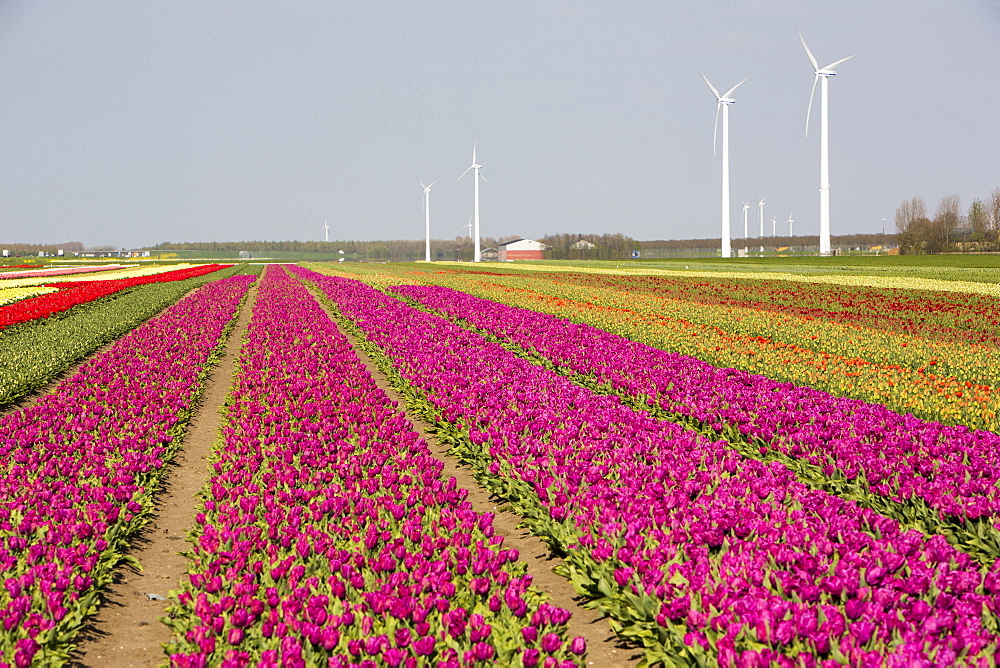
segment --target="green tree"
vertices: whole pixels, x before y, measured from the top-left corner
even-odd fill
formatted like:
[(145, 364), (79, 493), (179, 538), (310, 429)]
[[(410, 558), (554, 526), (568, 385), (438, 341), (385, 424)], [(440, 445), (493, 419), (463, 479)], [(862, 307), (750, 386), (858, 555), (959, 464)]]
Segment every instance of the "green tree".
[(924, 234), (924, 221), (926, 221), (926, 206), (922, 198), (916, 196), (903, 202), (897, 209), (895, 213), (895, 222), (897, 230), (899, 247), (903, 253), (921, 253), (920, 241)]
[(988, 233), (988, 220), (986, 206), (978, 199), (974, 199), (970, 206), (967, 217), (970, 226), (972, 230), (972, 237), (975, 242), (980, 243), (987, 241)]

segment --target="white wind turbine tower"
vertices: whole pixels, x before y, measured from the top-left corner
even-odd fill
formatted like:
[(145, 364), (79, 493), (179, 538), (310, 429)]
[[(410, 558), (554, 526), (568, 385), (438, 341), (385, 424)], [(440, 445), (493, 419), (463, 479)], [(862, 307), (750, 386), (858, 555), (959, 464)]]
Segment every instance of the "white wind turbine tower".
[(786, 222), (788, 223), (789, 227), (789, 237), (795, 236), (793, 234), (793, 220), (791, 212), (790, 211), (789, 218)]
[(776, 225), (777, 223), (776, 218), (776, 214), (772, 219), (772, 237), (776, 237)]
[(747, 78), (739, 82), (721, 96), (718, 91), (709, 81), (705, 75), (701, 73), (703, 78), (717, 100), (717, 107), (714, 133), (713, 138), (713, 154), (714, 154), (718, 129), (719, 110), (722, 110), (722, 203), (721, 258), (728, 258), (732, 256), (731, 248), (729, 174), (729, 124), (728, 119), (729, 105), (736, 103), (730, 96)]
[[(759, 217), (760, 231), (759, 236), (762, 240), (764, 236), (764, 219), (763, 214), (764, 204), (766, 197), (758, 200), (759, 213)], [(760, 251), (763, 254), (764, 249), (763, 245), (761, 242)]]
[(418, 181), (423, 189), (424, 196), (422, 209), (423, 208), (425, 215), (425, 261), (430, 263), (430, 240), (429, 193), (435, 182), (425, 186), (422, 181)]
[(471, 170), (475, 170), (474, 183), (474, 211), (473, 215), (474, 221), (473, 239), (474, 243), (474, 255), (473, 262), (481, 262), (480, 235), (479, 196), (479, 179), (482, 178), (484, 182), (489, 182), (480, 174), (481, 165), (477, 163), (476, 156), (476, 144), (474, 141), (474, 146), (471, 166), (465, 170), (459, 178), (459, 180), (467, 173)]
[(748, 237), (748, 210), (751, 205), (749, 202), (744, 202), (741, 197), (743, 220), (743, 238), (745, 243), (744, 248), (744, 254), (746, 254), (748, 250), (746, 244), (746, 240)]
[(325, 241), (328, 242), (329, 240), (329, 233), (328, 216), (325, 220), (324, 230), (325, 234)]
[(811, 108), (817, 83), (822, 79), (821, 96), (820, 183), (820, 255), (829, 255), (831, 250), (829, 208), (829, 193), (830, 189), (829, 174), (828, 95), (828, 82), (829, 78), (836, 75), (835, 67), (855, 56), (849, 56), (824, 67), (820, 68), (816, 59), (808, 48), (800, 32), (800, 40), (813, 67), (815, 76), (810, 99), (806, 122), (806, 136), (808, 136), (808, 130)]

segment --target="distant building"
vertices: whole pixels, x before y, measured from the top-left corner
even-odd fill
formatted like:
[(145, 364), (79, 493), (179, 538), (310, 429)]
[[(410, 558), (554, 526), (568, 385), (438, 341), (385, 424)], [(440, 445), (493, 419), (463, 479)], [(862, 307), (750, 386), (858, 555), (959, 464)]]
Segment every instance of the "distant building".
[(548, 245), (537, 241), (526, 239), (519, 239), (498, 245), (498, 259), (503, 262), (507, 261), (522, 260), (539, 260), (543, 259), (544, 251), (550, 248)]
[(499, 258), (499, 252), (497, 248), (486, 248), (481, 251), (481, 259), (485, 261), (497, 261)]

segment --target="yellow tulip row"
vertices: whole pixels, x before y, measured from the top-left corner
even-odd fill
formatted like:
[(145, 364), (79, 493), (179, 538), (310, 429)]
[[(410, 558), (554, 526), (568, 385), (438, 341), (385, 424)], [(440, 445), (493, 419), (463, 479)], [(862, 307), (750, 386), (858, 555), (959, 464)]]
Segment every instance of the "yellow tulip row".
[(10, 287), (0, 286), (0, 306), (8, 305), (26, 299), (58, 291), (57, 288), (51, 288), (43, 286), (17, 287)]

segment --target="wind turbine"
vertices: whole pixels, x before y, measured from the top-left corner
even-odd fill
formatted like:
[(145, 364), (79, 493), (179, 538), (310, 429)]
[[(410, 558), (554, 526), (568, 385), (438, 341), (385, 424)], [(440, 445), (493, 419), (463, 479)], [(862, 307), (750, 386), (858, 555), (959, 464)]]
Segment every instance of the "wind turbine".
[(474, 183), (474, 233), (473, 237), (474, 245), (474, 262), (481, 262), (480, 236), (479, 194), (479, 179), (482, 178), (484, 182), (488, 182), (485, 178), (481, 176), (481, 165), (477, 163), (476, 156), (476, 144), (474, 141), (474, 146), (471, 166), (465, 170), (459, 178), (459, 181), (467, 173), (471, 170), (475, 170)]
[[(763, 214), (764, 204), (766, 197), (758, 200), (759, 212), (760, 233), (759, 235), (762, 240), (764, 236), (764, 219)], [(764, 247), (761, 241), (760, 252), (763, 253)]]
[(430, 238), (429, 195), (431, 188), (435, 182), (425, 186), (422, 182), (418, 180), (424, 192), (423, 205), (422, 207), (425, 214), (425, 234), (426, 238), (425, 249), (425, 261), (430, 263)]
[(329, 236), (328, 231), (329, 233), (328, 216), (325, 220), (324, 230), (325, 234), (325, 241), (329, 243)]
[(851, 55), (822, 68), (818, 67), (818, 62), (809, 49), (800, 32), (800, 40), (813, 67), (815, 76), (810, 98), (806, 122), (806, 135), (807, 137), (812, 104), (817, 82), (822, 81), (821, 92), (821, 120), (820, 161), (820, 255), (829, 255), (831, 250), (829, 208), (829, 194), (830, 188), (829, 175), (828, 84), (829, 78), (836, 75), (835, 67), (855, 56)]
[(736, 101), (729, 96), (748, 79), (746, 77), (721, 96), (702, 71), (703, 78), (717, 100), (717, 107), (713, 140), (713, 154), (714, 156), (718, 129), (719, 110), (722, 111), (722, 125), (723, 129), (722, 148), (722, 207), (721, 258), (731, 258), (730, 206), (729, 195), (729, 125), (728, 118), (729, 106)]
[(772, 237), (776, 237), (776, 225), (777, 221), (776, 220), (776, 216), (773, 216), (772, 221)]
[(743, 238), (746, 239), (748, 235), (748, 225), (747, 221), (748, 215), (748, 210), (751, 204), (742, 200), (741, 198), (743, 217), (743, 223), (744, 231)]
[(743, 220), (743, 224), (744, 232), (743, 236), (745, 244), (744, 247), (744, 254), (746, 255), (748, 250), (747, 245), (746, 239), (748, 238), (748, 210), (751, 205), (749, 202), (744, 202), (741, 197)]
[(788, 223), (789, 227), (789, 237), (795, 236), (793, 234), (793, 221), (791, 212), (790, 211), (789, 218), (786, 222)]

